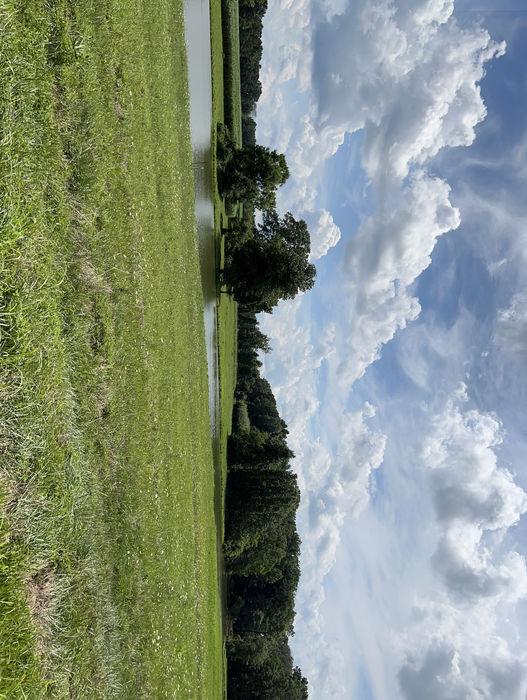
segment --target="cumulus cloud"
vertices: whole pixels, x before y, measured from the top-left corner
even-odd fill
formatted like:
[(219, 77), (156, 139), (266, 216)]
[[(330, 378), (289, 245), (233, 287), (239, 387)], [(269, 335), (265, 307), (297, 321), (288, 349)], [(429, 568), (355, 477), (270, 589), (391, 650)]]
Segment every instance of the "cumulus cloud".
[(454, 395), (457, 400), (465, 403), (469, 401), (467, 390), (467, 385), (463, 382), (459, 382), (459, 383), (454, 393)]
[[(265, 368), (288, 426), (303, 498), (298, 520), (303, 540), (303, 571), (297, 599), (297, 628), (306, 661), (311, 647), (324, 648), (321, 608), (324, 598), (324, 578), (334, 563), (344, 519), (361, 513), (369, 502), (372, 471), (381, 465), (386, 447), (386, 436), (367, 428), (374, 411), (367, 402), (355, 414), (345, 410), (346, 394), (397, 332), (419, 316), (420, 306), (410, 287), (428, 266), (438, 238), (459, 225), (459, 211), (451, 204), (449, 184), (429, 173), (428, 163), (441, 149), (471, 144), (475, 127), (487, 113), (478, 87), (486, 62), (505, 51), (478, 25), (461, 29), (452, 17), (452, 0), (361, 0), (342, 7), (330, 2), (325, 19), (320, 22), (320, 9), (309, 0), (271, 0), (266, 22), (261, 79), (263, 90), (258, 109), (258, 139), (286, 154), (292, 176), (279, 193), (278, 205), (306, 219), (312, 234), (311, 260), (319, 259), (340, 240), (340, 231), (318, 196), (326, 162), (342, 144), (346, 133), (364, 129), (362, 164), (376, 195), (377, 211), (364, 220), (355, 238), (347, 242), (341, 269), (345, 283), (340, 303), (347, 311), (348, 336), (344, 344), (329, 326), (321, 339), (301, 322), (303, 297), (280, 306), (262, 328), (273, 339), (274, 355), (265, 359)], [(486, 599), (488, 605), (505, 604), (523, 595), (524, 561), (514, 553), (499, 560), (488, 539), (498, 540), (524, 509), (523, 497), (508, 472), (496, 468), (478, 492), (477, 481), (489, 465), (500, 433), (496, 423), (479, 442), (480, 476), (457, 484), (445, 465), (433, 467), (434, 500), (443, 530), (434, 563), (443, 585), (449, 620), (455, 619), (456, 606)], [(400, 686), (406, 699), (467, 697), (462, 681), (454, 682), (469, 662), (476, 677), (505, 698), (513, 679), (514, 660), (504, 652), (502, 669), (512, 668), (510, 678), (487, 675), (488, 650), (458, 652), (450, 631), (434, 641), (429, 628), (423, 632), (424, 650), (401, 663)], [(325, 360), (339, 367), (340, 389), (329, 399), (319, 396), (316, 377)], [(328, 697), (337, 692), (324, 668), (328, 657), (322, 654), (303, 669), (316, 681), (317, 696)], [(435, 446), (446, 451), (464, 431), (479, 436), (476, 418)], [(433, 668), (444, 668), (445, 690), (434, 681)], [(314, 440), (312, 426), (315, 418), (324, 438)], [(457, 398), (464, 403), (468, 394), (460, 388)], [(428, 455), (423, 460), (433, 460), (433, 444)]]
[(341, 232), (334, 222), (330, 213), (323, 209), (312, 212), (305, 212), (304, 217), (311, 235), (311, 261), (314, 261), (322, 257), (327, 253), (329, 249), (337, 244), (341, 236)]
[[(270, 10), (272, 31), (267, 32), (271, 52), (264, 56), (264, 92), (259, 108), (260, 137), (286, 152), (292, 176), (281, 195), (280, 203), (308, 220), (313, 233), (313, 261), (324, 255), (341, 237), (329, 213), (314, 206), (323, 165), (343, 141), (345, 133), (365, 129), (362, 163), (376, 190), (380, 210), (364, 222), (356, 238), (348, 243), (343, 264), (357, 293), (350, 296), (350, 316), (355, 314), (352, 346), (340, 369), (346, 385), (352, 384), (379, 355), (380, 348), (419, 314), (420, 304), (405, 291), (428, 265), (438, 236), (459, 226), (459, 213), (449, 202), (449, 187), (445, 182), (428, 176), (423, 166), (442, 148), (471, 144), (474, 138), (474, 128), (486, 114), (478, 84), (484, 74), (484, 63), (504, 52), (504, 45), (493, 42), (487, 32), (478, 25), (462, 30), (451, 17), (454, 3), (434, 0), (395, 2), (370, 2), (350, 3), (345, 11), (313, 27), (308, 8), (303, 4), (288, 39), (275, 24), (274, 4)], [(307, 52), (287, 51), (288, 70), (284, 74), (283, 56), (278, 70), (276, 52), (271, 49), (281, 36), (289, 45), (309, 47)], [(298, 91), (305, 93), (305, 105), (290, 104), (291, 80)], [(300, 63), (312, 66), (314, 90), (301, 76)], [(407, 176), (411, 179), (399, 196), (396, 191)]]
[(420, 173), (405, 192), (405, 202), (392, 216), (380, 212), (367, 220), (356, 237), (348, 242), (343, 262), (343, 269), (349, 277), (353, 290), (351, 297), (351, 316), (353, 327), (348, 357), (341, 364), (340, 373), (348, 386), (363, 375), (367, 367), (380, 356), (380, 347), (393, 338), (397, 330), (404, 327), (420, 314), (419, 300), (408, 295), (407, 289), (430, 263), (430, 257), (438, 237), (459, 225), (459, 211), (450, 205), (448, 184), (439, 179), (429, 178)]
[(527, 593), (527, 571), (524, 559), (514, 552), (508, 552), (499, 563), (495, 561), (498, 544), (507, 530), (518, 522), (521, 515), (527, 511), (527, 494), (515, 483), (510, 471), (498, 467), (495, 449), (502, 441), (500, 425), (494, 416), (473, 411), (462, 413), (450, 403), (446, 411), (434, 421), (434, 434), (425, 441), (421, 454), (424, 465), (432, 470), (432, 492), (438, 520), (442, 527), (442, 533), (434, 563), (444, 578), (446, 587), (457, 600), (463, 602), (492, 597), (516, 601)]
[[(503, 438), (500, 424), (494, 416), (473, 410), (463, 413), (449, 401), (446, 409), (432, 421), (431, 435), (425, 440), (419, 455), (423, 465), (431, 474), (430, 484), (438, 526), (438, 545), (431, 565), (440, 575), (441, 585), (421, 600), (419, 623), (405, 635), (406, 655), (397, 676), (405, 700), (433, 699), (518, 700), (526, 695), (526, 669), (524, 655), (513, 654), (508, 641), (497, 632), (500, 619), (511, 615), (517, 602), (527, 595), (527, 570), (524, 558), (508, 545), (507, 533), (527, 510), (527, 496), (507, 469), (499, 466), (496, 451)], [(407, 641), (412, 638), (419, 639), (421, 644), (412, 648)]]
[(382, 433), (370, 430), (366, 422), (375, 416), (375, 408), (366, 402), (358, 411), (350, 412), (337, 405), (323, 432), (323, 437), (314, 438), (310, 423), (320, 406), (315, 373), (322, 363), (334, 354), (335, 325), (329, 324), (323, 329), (317, 344), (311, 341), (313, 330), (310, 325), (298, 323), (303, 297), (298, 297), (291, 303), (281, 303), (272, 315), (261, 317), (262, 330), (273, 337), (273, 354), (264, 358), (266, 376), (270, 379), (282, 414), (288, 424), (290, 445), (296, 455), (293, 466), (299, 477), (299, 484), (302, 491), (302, 503), (298, 515), (298, 523), (303, 536), (302, 559), (302, 575), (296, 601), (298, 637), (317, 637), (319, 649), (324, 646), (323, 627), (320, 608), (325, 598), (323, 583), (335, 560), (342, 526), (347, 517), (358, 517), (366, 508), (370, 498), (372, 471), (379, 468), (383, 460), (386, 438)]
[(261, 330), (272, 338), (273, 354), (263, 357), (265, 373), (271, 384), (279, 405), (281, 414), (288, 426), (290, 446), (297, 456), (295, 463), (302, 489), (305, 478), (310, 479), (308, 465), (304, 468), (304, 452), (311, 448), (305, 445), (305, 430), (309, 421), (316, 413), (320, 406), (317, 390), (315, 374), (321, 364), (336, 352), (333, 341), (335, 330), (334, 324), (327, 324), (316, 343), (312, 342), (312, 329), (310, 323), (298, 321), (298, 315), (305, 295), (300, 295), (290, 302), (281, 302), (272, 315), (261, 315)]
[(314, 79), (318, 97), (318, 124), (328, 131), (365, 129), (363, 163), (370, 178), (392, 180), (405, 178), (412, 163), (422, 164), (445, 146), (469, 145), (475, 137), (474, 128), (487, 114), (477, 84), (483, 76), (485, 62), (504, 51), (504, 45), (492, 42), (487, 32), (478, 26), (463, 31), (451, 18), (453, 3), (433, 0), (425, 2), (378, 2), (350, 3), (344, 13), (319, 26), (315, 34)]
[(479, 27), (461, 29), (451, 18), (454, 3), (437, 1), (351, 2), (345, 11), (317, 24), (312, 16), (312, 6), (309, 0), (275, 0), (269, 7), (261, 75), (263, 90), (258, 109), (259, 138), (286, 153), (292, 176), (284, 191), (284, 205), (299, 212), (313, 210), (324, 163), (338, 148), (346, 134), (365, 128), (363, 164), (370, 178), (383, 188), (407, 176), (412, 165), (421, 166), (445, 146), (469, 145), (474, 139), (474, 127), (486, 116), (478, 85), (484, 74), (484, 63), (504, 51), (504, 45), (493, 43), (487, 32)]
[(424, 658), (419, 663), (415, 660), (407, 661), (397, 675), (403, 695), (406, 700), (447, 700), (523, 700), (525, 687), (525, 667), (509, 653), (494, 644), (495, 657), (463, 659), (453, 647), (445, 643), (435, 642), (428, 649)]
[(298, 631), (309, 628), (312, 634), (320, 634), (323, 629), (319, 609), (324, 599), (323, 580), (333, 565), (340, 540), (340, 530), (347, 516), (358, 517), (368, 504), (370, 496), (370, 481), (372, 470), (379, 468), (383, 461), (386, 438), (381, 432), (372, 432), (363, 420), (375, 416), (375, 408), (366, 402), (361, 409), (352, 413), (344, 412), (336, 422), (334, 434), (340, 436), (335, 455), (317, 441), (313, 441), (312, 455), (316, 455), (321, 473), (316, 476), (317, 488), (306, 492), (300, 517), (305, 520), (304, 526), (308, 532), (302, 552), (302, 566), (303, 574), (297, 597), (297, 606), (300, 613)]

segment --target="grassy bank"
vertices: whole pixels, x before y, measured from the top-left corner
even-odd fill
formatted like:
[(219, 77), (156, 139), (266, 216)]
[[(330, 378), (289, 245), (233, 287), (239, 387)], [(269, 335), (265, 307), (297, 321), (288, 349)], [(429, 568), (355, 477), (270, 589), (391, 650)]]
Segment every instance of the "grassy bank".
[(222, 8), (223, 47), (224, 63), (224, 73), (223, 77), (224, 87), (224, 122), (228, 127), (237, 146), (241, 147), (242, 141), (241, 96), (240, 67), (239, 24), (239, 11), (238, 0), (223, 0)]
[(0, 403), (1, 407), (0, 652), (0, 694), (14, 698), (220, 697), (223, 682), (216, 574), (213, 484), (201, 294), (194, 221), (185, 55), (181, 4), (172, 0), (109, 2), (102, 0), (61, 1), (3, 0), (0, 4), (0, 196)]
[[(218, 123), (228, 123), (228, 113), (234, 115), (235, 124), (239, 124), (238, 142), (241, 147), (241, 110), (240, 87), (239, 48), (237, 61), (232, 60), (233, 52), (231, 46), (239, 47), (237, 16), (237, 4), (230, 0), (211, 0), (211, 33), (213, 100), (213, 144), (216, 144), (216, 127)], [(218, 333), (220, 376), (221, 444), (223, 485), (225, 484), (227, 464), (226, 459), (227, 437), (231, 433), (234, 393), (236, 381), (236, 355), (237, 305), (229, 295), (218, 293)], [(215, 220), (217, 240), (217, 258), (221, 269), (223, 265), (223, 230), (229, 228), (229, 219), (225, 211), (225, 204), (220, 197), (215, 182)], [(224, 60), (224, 56), (231, 56), (231, 61)], [(229, 23), (225, 24), (226, 16)], [(232, 22), (233, 16), (237, 22)], [(236, 4), (236, 11), (232, 8)]]

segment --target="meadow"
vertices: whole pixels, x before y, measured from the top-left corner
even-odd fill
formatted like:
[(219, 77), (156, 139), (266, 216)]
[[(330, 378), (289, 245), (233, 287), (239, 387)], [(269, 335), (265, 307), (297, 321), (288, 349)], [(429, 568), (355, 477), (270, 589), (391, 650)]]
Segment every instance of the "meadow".
[[(239, 61), (231, 61), (233, 53), (239, 57), (239, 40), (237, 18), (237, 4), (231, 0), (211, 0), (211, 34), (213, 127), (212, 131), (215, 223), (217, 247), (216, 255), (219, 269), (224, 268), (224, 232), (231, 226), (231, 217), (227, 215), (226, 206), (218, 192), (216, 177), (216, 168), (217, 164), (215, 155), (218, 124), (231, 124), (231, 134), (237, 147), (242, 147), (241, 130), (240, 67)], [(218, 334), (220, 410), (221, 452), (222, 504), (224, 500), (227, 468), (227, 437), (231, 434), (236, 378), (237, 332), (237, 305), (230, 295), (225, 294), (225, 286), (221, 286), (218, 279)], [(239, 204), (228, 212), (236, 215), (243, 205)]]
[[(208, 390), (199, 265), (195, 226), (182, 2), (167, 0), (0, 0), (0, 698), (217, 698), (224, 692), (223, 651), (218, 592), (216, 527), (214, 517), (214, 475), (208, 409)], [(227, 295), (219, 295), (218, 322), (220, 369), (222, 465), (232, 412), (235, 369), (236, 306)], [(211, 13), (214, 113), (217, 122), (224, 119), (223, 77), (217, 19), (222, 7), (214, 0)], [(218, 253), (221, 257), (221, 225), (229, 225), (222, 202), (216, 197)]]

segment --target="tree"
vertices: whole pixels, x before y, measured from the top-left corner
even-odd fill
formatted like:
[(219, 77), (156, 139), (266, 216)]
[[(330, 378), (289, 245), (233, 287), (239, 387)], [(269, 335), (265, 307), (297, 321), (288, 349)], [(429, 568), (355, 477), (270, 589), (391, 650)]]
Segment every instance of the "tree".
[(230, 469), (239, 468), (243, 465), (253, 467), (266, 467), (272, 463), (287, 468), (287, 463), (294, 455), (281, 434), (270, 435), (266, 432), (259, 429), (252, 424), (249, 431), (237, 431), (230, 436), (228, 442), (228, 460)]
[(276, 189), (284, 183), (289, 178), (289, 170), (284, 155), (258, 144), (248, 145), (241, 149), (234, 149), (227, 160), (225, 159), (218, 172), (218, 182), (220, 193), (228, 200), (233, 202), (240, 201), (253, 203), (256, 208), (263, 210), (276, 206)]
[(262, 378), (258, 375), (246, 397), (246, 404), (251, 425), (271, 435), (276, 435), (284, 439), (288, 433), (286, 424), (280, 416), (277, 409), (275, 397), (268, 381)]
[(274, 209), (264, 212), (262, 224), (253, 226), (253, 237), (233, 250), (228, 249), (226, 269), (223, 274), (224, 281), (238, 302), (250, 307), (255, 312), (264, 311), (270, 313), (280, 299), (292, 299), (299, 293), (312, 288), (316, 274), (316, 267), (309, 263), (310, 237), (305, 221), (295, 219), (289, 212), (281, 219)]
[(227, 482), (225, 536), (224, 550), (226, 557), (232, 559), (238, 556), (246, 549), (257, 547), (261, 540), (279, 521), (283, 523), (291, 512), (296, 512), (300, 501), (300, 491), (298, 487), (296, 475), (285, 469), (279, 464), (269, 464), (256, 468), (249, 466), (230, 469)]
[(240, 67), (241, 97), (242, 111), (245, 116), (254, 112), (258, 100), (263, 90), (259, 76), (263, 47), (262, 41), (263, 17), (267, 9), (267, 1), (241, 0), (239, 8)]

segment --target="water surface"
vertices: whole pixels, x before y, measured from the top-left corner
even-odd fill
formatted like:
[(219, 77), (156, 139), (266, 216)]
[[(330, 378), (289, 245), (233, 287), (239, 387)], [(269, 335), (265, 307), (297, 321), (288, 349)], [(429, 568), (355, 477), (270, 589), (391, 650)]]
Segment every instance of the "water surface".
[(215, 476), (215, 513), (217, 533), (218, 580), (223, 631), (225, 635), (226, 613), (226, 597), (225, 572), (221, 538), (222, 526), (221, 480), (219, 410), (219, 369), (217, 323), (217, 312), (216, 245), (214, 225), (214, 209), (211, 142), (212, 128), (212, 90), (209, 0), (184, 0), (184, 10), (190, 101), (190, 118), (195, 194), (195, 213), (203, 293), (205, 334), (208, 368), (209, 390), (209, 405)]

